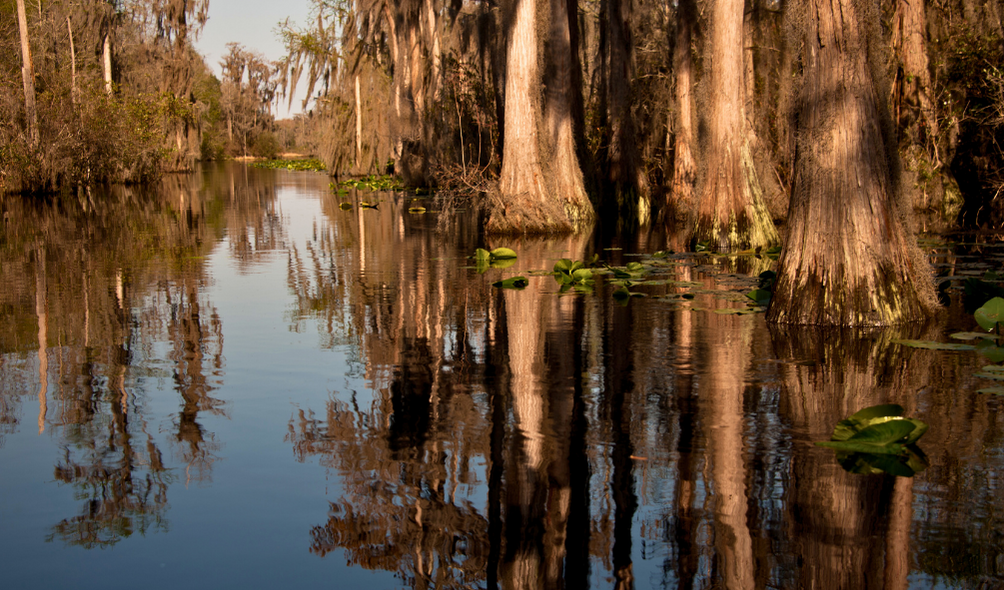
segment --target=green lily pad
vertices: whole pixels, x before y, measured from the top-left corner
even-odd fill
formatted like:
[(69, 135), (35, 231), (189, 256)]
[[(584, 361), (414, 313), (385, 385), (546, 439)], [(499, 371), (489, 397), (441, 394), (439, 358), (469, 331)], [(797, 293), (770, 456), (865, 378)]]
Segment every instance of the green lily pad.
[(984, 339), (994, 339), (996, 335), (980, 332), (958, 332), (950, 335), (950, 337), (959, 340), (968, 341)]
[(757, 289), (748, 293), (746, 296), (753, 300), (757, 305), (764, 306), (768, 305), (771, 299), (771, 292), (766, 290), (761, 289)]
[(902, 417), (903, 408), (896, 404), (884, 404), (866, 408), (839, 422), (836, 426), (830, 441), (816, 442), (817, 446), (832, 448), (836, 451), (836, 458), (843, 468), (854, 473), (885, 473), (909, 477), (927, 467), (927, 461), (922, 452), (915, 444), (928, 429), (928, 425), (920, 420)]
[(974, 345), (955, 343), (946, 343), (934, 341), (928, 341), (904, 339), (896, 339), (891, 342), (898, 344), (914, 348), (934, 350), (955, 351), (971, 351), (976, 349)]
[(521, 290), (527, 287), (529, 283), (528, 278), (521, 276), (514, 277), (493, 283), (492, 286), (505, 289)]
[(974, 313), (974, 317), (981, 327), (985, 330), (990, 331), (994, 329), (998, 323), (1004, 323), (1004, 298), (998, 297), (994, 297), (988, 301)]
[(517, 257), (517, 253), (511, 249), (503, 247), (499, 247), (492, 250), (490, 253), (491, 258), (499, 260), (516, 259)]
[(999, 363), (1004, 361), (1004, 347), (998, 346), (995, 340), (982, 340), (974, 346), (979, 353), (995, 363)]

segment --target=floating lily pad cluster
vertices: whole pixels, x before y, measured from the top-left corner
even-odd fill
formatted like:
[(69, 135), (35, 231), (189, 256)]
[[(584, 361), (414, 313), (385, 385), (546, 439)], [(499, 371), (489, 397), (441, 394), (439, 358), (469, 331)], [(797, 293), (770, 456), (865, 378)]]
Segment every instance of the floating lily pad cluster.
[[(973, 313), (974, 320), (985, 331), (979, 332), (974, 331), (953, 333), (950, 337), (961, 342), (946, 342), (911, 340), (895, 340), (899, 344), (916, 348), (936, 350), (961, 351), (976, 351), (994, 364), (982, 367), (977, 377), (999, 381), (1004, 381), (1004, 367), (1000, 363), (1004, 362), (1004, 335), (1001, 328), (1004, 323), (1004, 298), (994, 297), (987, 301)], [(978, 393), (1004, 395), (1004, 385), (979, 388)]]
[(926, 457), (916, 443), (928, 429), (928, 425), (920, 420), (903, 417), (903, 408), (896, 404), (886, 404), (866, 408), (837, 423), (830, 441), (817, 442), (816, 445), (835, 449), (838, 463), (849, 472), (863, 474), (877, 474), (881, 473), (909, 477), (925, 469), (928, 465)]
[(592, 293), (594, 288), (594, 271), (587, 267), (583, 261), (573, 261), (569, 259), (560, 259), (555, 264), (553, 268), (554, 277), (560, 286), (560, 292), (564, 293), (573, 289), (578, 292), (587, 293)]
[(317, 159), (282, 159), (254, 161), (251, 165), (254, 167), (268, 169), (285, 169), (293, 171), (322, 171), (326, 170), (324, 163)]

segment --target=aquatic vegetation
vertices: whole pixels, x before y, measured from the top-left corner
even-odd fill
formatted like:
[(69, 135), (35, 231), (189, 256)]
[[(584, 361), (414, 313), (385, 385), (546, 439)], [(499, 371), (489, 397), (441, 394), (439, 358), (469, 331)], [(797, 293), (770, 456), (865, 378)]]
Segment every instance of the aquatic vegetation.
[[(946, 343), (934, 341), (909, 340), (903, 339), (893, 341), (899, 344), (915, 348), (934, 350), (963, 351), (975, 351), (995, 364), (981, 368), (981, 373), (976, 373), (977, 377), (999, 380), (1004, 380), (1004, 367), (998, 364), (1004, 362), (1004, 336), (1000, 327), (1004, 324), (1004, 298), (994, 296), (973, 312), (974, 319), (985, 332), (960, 332), (951, 334), (951, 338), (965, 342), (975, 342), (975, 344), (955, 343)], [(1004, 395), (1004, 386), (994, 386), (978, 389), (978, 393)]]
[(909, 478), (928, 467), (927, 459), (916, 443), (928, 429), (928, 425), (920, 420), (903, 417), (903, 408), (896, 404), (885, 404), (866, 408), (837, 423), (830, 440), (814, 443), (818, 446), (835, 449), (837, 462), (848, 472), (863, 474), (876, 474), (885, 473)]
[(523, 276), (517, 276), (492, 283), (493, 286), (498, 288), (520, 290), (524, 289), (529, 285), (529, 280)]
[(323, 171), (327, 169), (324, 163), (319, 160), (314, 158), (308, 159), (283, 159), (261, 160), (250, 163), (252, 167), (268, 169), (284, 169), (294, 171)]
[(594, 288), (594, 274), (592, 270), (586, 267), (585, 263), (581, 261), (574, 261), (564, 258), (557, 261), (553, 268), (553, 275), (560, 286), (560, 292), (563, 293), (573, 289), (578, 292), (583, 293), (591, 293)]
[(511, 249), (503, 247), (499, 247), (490, 251), (482, 248), (476, 249), (475, 253), (472, 257), (475, 261), (475, 266), (479, 274), (484, 273), (490, 268), (504, 269), (513, 265), (518, 256), (516, 252)]

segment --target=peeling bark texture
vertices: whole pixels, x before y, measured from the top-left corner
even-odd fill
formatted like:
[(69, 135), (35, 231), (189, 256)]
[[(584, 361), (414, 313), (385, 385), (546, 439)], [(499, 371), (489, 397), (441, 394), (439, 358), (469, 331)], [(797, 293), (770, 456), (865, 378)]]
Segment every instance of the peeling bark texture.
[(694, 0), (680, 0), (677, 11), (676, 39), (674, 44), (673, 65), (675, 80), (675, 98), (676, 106), (673, 173), (670, 196), (676, 208), (689, 209), (693, 206), (697, 170), (692, 148), (694, 135), (693, 130), (693, 106), (692, 86), (693, 82), (692, 45), (693, 29), (697, 15)]
[(798, 106), (799, 136), (786, 244), (779, 264), (778, 277), (767, 319), (776, 323), (842, 326), (876, 326), (897, 324), (926, 318), (934, 304), (932, 273), (912, 238), (898, 185), (898, 154), (872, 69), (868, 62), (868, 31), (864, 28), (877, 9), (876, 2), (847, 0), (815, 0), (806, 7), (804, 38), (804, 79)]
[(706, 168), (700, 192), (693, 242), (709, 242), (712, 250), (726, 252), (769, 246), (778, 242), (779, 238), (765, 203), (751, 151), (756, 144), (755, 136), (746, 116), (744, 82), (743, 37), (744, 0), (716, 0), (711, 8), (710, 25), (711, 68), (708, 92), (709, 109), (708, 120), (708, 143), (705, 156)]
[(546, 189), (540, 157), (540, 147), (537, 126), (541, 116), (540, 82), (538, 64), (536, 0), (513, 0), (508, 6), (508, 30), (506, 54), (504, 137), (502, 166), (498, 193), (489, 195), (487, 229), (488, 233), (544, 233), (573, 231), (575, 226), (566, 214), (560, 198), (550, 195)]

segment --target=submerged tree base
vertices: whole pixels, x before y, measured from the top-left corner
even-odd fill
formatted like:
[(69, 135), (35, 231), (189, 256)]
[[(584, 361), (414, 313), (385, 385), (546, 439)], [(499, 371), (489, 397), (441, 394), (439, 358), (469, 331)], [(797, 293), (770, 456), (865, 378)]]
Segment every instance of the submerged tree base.
[(521, 194), (514, 197), (504, 198), (499, 190), (493, 190), (487, 194), (487, 202), (485, 206), (485, 230), (491, 234), (536, 234), (569, 233), (581, 228), (571, 221), (560, 203), (545, 199), (541, 199), (529, 194)]

